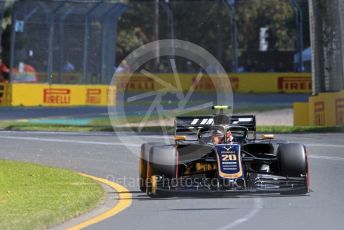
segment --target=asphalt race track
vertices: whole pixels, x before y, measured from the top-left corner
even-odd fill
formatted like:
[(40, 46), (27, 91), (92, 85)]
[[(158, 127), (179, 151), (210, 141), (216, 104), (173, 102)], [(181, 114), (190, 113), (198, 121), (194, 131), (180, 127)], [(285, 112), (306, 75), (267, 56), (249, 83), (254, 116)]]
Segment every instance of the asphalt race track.
[[(287, 196), (273, 195), (247, 196), (227, 198), (186, 198), (152, 199), (140, 192), (135, 184), (129, 182), (138, 176), (138, 159), (130, 151), (138, 152), (141, 143), (132, 143), (131, 137), (121, 132), (122, 137), (121, 142), (114, 133), (93, 133), (89, 134), (71, 133), (15, 132), (1, 131), (0, 136), (0, 158), (31, 162), (48, 165), (67, 168), (105, 178), (114, 178), (116, 182), (122, 184), (130, 190), (133, 196), (133, 203), (129, 208), (113, 217), (89, 227), (88, 229), (195, 229), (288, 229), (343, 229), (344, 223), (344, 185), (343, 181), (344, 171), (344, 134), (304, 134), (276, 135), (276, 139), (288, 139), (295, 142), (303, 142), (308, 146), (311, 171), (311, 194), (304, 196)], [(157, 141), (162, 137), (157, 135), (142, 136), (144, 140)]]

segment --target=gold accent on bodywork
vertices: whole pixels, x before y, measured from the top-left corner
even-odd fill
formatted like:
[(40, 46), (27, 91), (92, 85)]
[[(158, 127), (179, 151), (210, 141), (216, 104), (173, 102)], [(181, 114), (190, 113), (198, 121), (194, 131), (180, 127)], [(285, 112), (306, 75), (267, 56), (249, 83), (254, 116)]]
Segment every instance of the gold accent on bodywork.
[(204, 172), (213, 170), (213, 165), (210, 163), (196, 163), (196, 171), (199, 172)]
[(274, 134), (263, 134), (262, 137), (262, 139), (274, 139)]
[(156, 194), (157, 184), (157, 180), (158, 180), (157, 176), (153, 175), (152, 177), (151, 175), (151, 192), (154, 196)]
[(175, 141), (185, 141), (186, 140), (186, 136), (175, 136)]

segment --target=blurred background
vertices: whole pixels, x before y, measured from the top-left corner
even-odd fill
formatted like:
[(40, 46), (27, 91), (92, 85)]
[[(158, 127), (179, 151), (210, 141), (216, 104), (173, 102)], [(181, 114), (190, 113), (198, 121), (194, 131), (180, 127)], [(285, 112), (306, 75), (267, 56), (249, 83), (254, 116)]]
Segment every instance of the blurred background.
[[(338, 92), (340, 99), (343, 86), (343, 67), (340, 50), (342, 50), (341, 40), (343, 21), (341, 14), (344, 5), (338, 0), (331, 3), (321, 0), (207, 0), (200, 1), (186, 0), (119, 1), (95, 0), (61, 1), (57, 0), (43, 1), (0, 1), (1, 62), (0, 91), (0, 117), (3, 121), (22, 119), (35, 123), (75, 125), (99, 123), (103, 125), (107, 124), (107, 111), (106, 107), (109, 103), (120, 105), (127, 102), (113, 100), (111, 103), (107, 95), (126, 93), (131, 96), (153, 91), (160, 87), (157, 83), (138, 73), (128, 82), (117, 79), (115, 88), (108, 87), (115, 72), (125, 74), (131, 72), (131, 67), (122, 62), (128, 54), (145, 44), (162, 39), (178, 39), (193, 42), (210, 52), (222, 65), (229, 76), (234, 94), (234, 113), (256, 113), (260, 125), (284, 125), (288, 126), (323, 125), (340, 125), (343, 119), (342, 114), (335, 106), (329, 110), (333, 118), (324, 118), (316, 113), (325, 111), (325, 105), (317, 104), (318, 100), (326, 102), (327, 98), (311, 98), (321, 92)], [(186, 85), (184, 90), (190, 86), (197, 73), (217, 71), (210, 68), (203, 71), (198, 64), (177, 56), (176, 63), (182, 80)], [(155, 59), (145, 64), (145, 69), (161, 78), (166, 79), (172, 71), (169, 59), (157, 55)], [(194, 104), (215, 100), (214, 88), (205, 75), (190, 101)], [(147, 99), (128, 105), (127, 113), (136, 117), (143, 114), (152, 98)], [(171, 95), (165, 95), (166, 111), (172, 110), (177, 99)], [(312, 57), (314, 52), (318, 54), (312, 69)], [(329, 24), (326, 28), (323, 22)]]
[[(190, 41), (204, 48), (213, 54), (221, 63), (228, 72), (310, 72), (310, 61), (311, 53), (310, 48), (308, 6), (308, 0), (248, 0), (226, 1), (220, 0), (198, 1), (86, 1), (20, 1), (12, 3), (2, 3), (2, 50), (3, 62), (8, 66), (12, 65), (15, 69), (21, 62), (31, 66), (37, 72), (36, 79), (31, 79), (38, 82), (66, 83), (70, 84), (85, 83), (89, 84), (108, 83), (113, 71), (128, 54), (142, 45), (155, 40), (172, 38)], [(170, 72), (169, 64), (162, 61), (151, 66), (150, 70), (156, 72)], [(185, 62), (178, 65), (180, 72), (187, 73), (199, 71), (191, 63)], [(13, 81), (24, 81), (29, 79), (19, 79), (14, 76)], [(301, 64), (298, 55), (301, 51), (302, 55)], [(302, 18), (296, 17), (303, 14)], [(47, 77), (53, 74), (53, 78)]]

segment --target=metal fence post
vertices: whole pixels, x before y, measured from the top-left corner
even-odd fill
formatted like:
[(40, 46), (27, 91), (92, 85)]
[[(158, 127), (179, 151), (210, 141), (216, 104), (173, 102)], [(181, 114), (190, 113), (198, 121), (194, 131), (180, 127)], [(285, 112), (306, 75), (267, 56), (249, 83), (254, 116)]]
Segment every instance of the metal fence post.
[(171, 43), (170, 46), (172, 57), (175, 58), (175, 53), (174, 40), (174, 22), (173, 13), (171, 8), (169, 4), (166, 2), (161, 1), (160, 4), (166, 13), (168, 18), (168, 23), (169, 39), (171, 39)]
[[(117, 62), (117, 32), (118, 18), (124, 13), (128, 10), (128, 6), (125, 4), (119, 4), (118, 3), (119, 7), (117, 11), (114, 16), (115, 17), (114, 24), (114, 43), (113, 58), (112, 62), (113, 62), (115, 66)], [(113, 72), (112, 70), (110, 78), (108, 81), (108, 83), (111, 82), (112, 76), (114, 74), (114, 70)]]
[(15, 57), (15, 46), (16, 36), (15, 25), (17, 18), (17, 13), (15, 9), (15, 7), (12, 14), (12, 22), (11, 35), (10, 52), (10, 81), (8, 82), (12, 82), (14, 65)]
[(50, 85), (52, 82), (53, 64), (53, 48), (54, 30), (54, 24), (55, 14), (65, 3), (63, 2), (55, 8), (49, 12), (48, 18), (49, 28), (48, 47), (48, 58), (47, 77), (47, 81)]
[(235, 5), (236, 1), (234, 0), (227, 0), (226, 2), (231, 12), (230, 18), (231, 34), (231, 42), (232, 60), (232, 72), (237, 72), (238, 66), (237, 47), (238, 46), (237, 41), (237, 32), (236, 13)]
[[(16, 45), (16, 31), (15, 26), (16, 28), (17, 14), (17, 10), (15, 6), (15, 4), (13, 8), (12, 18), (12, 22), (10, 42), (10, 64), (9, 62), (10, 68), (10, 77), (9, 81), (11, 82), (13, 79), (13, 70), (15, 66)], [(38, 10), (41, 6), (38, 6), (33, 9), (26, 15), (24, 17), (24, 23), (32, 17)], [(2, 37), (0, 37), (0, 44), (2, 44)], [(3, 11), (1, 14), (1, 21), (3, 16)], [(0, 29), (2, 34), (2, 26)]]
[[(102, 38), (101, 47), (102, 45), (101, 54), (101, 80), (100, 78), (101, 83), (105, 83), (108, 71), (108, 68), (110, 68), (108, 65), (109, 61), (108, 60), (108, 56), (111, 49), (110, 49), (109, 45), (113, 44), (111, 42), (111, 40), (109, 43), (109, 33), (111, 29), (111, 27), (109, 27), (109, 19), (108, 15), (111, 14), (111, 13), (114, 8), (112, 8), (107, 12), (106, 12), (102, 19)], [(113, 67), (114, 63), (113, 65), (112, 63), (112, 69)]]
[(85, 22), (84, 36), (83, 53), (83, 73), (81, 81), (82, 85), (83, 84), (87, 83), (88, 76), (87, 78), (88, 72), (88, 58), (89, 46), (88, 39), (89, 41), (89, 36), (90, 24), (89, 26), (90, 20), (92, 15), (102, 3), (103, 2), (98, 2), (100, 3), (97, 3), (86, 13)]
[(74, 6), (68, 9), (68, 10), (64, 12), (60, 19), (59, 24), (59, 32), (60, 36), (59, 43), (60, 53), (59, 62), (58, 77), (58, 81), (56, 82), (61, 83), (62, 81), (62, 75), (64, 60), (64, 25), (64, 21), (69, 14), (74, 10)]
[(296, 44), (297, 48), (297, 71), (299, 72), (303, 72), (304, 69), (303, 66), (303, 24), (302, 11), (300, 6), (297, 0), (291, 0), (292, 5), (295, 10), (296, 16), (296, 22), (297, 36), (297, 40)]
[(118, 17), (122, 15), (128, 8), (127, 4), (117, 3), (114, 7), (107, 12), (103, 17), (103, 21), (102, 42), (102, 83), (107, 84), (111, 81), (112, 76), (114, 72), (114, 67), (116, 63), (116, 57), (117, 35), (117, 23)]
[[(1, 49), (0, 52), (2, 52), (2, 34), (3, 30), (1, 25), (0, 27), (0, 45)], [(1, 11), (0, 16), (0, 22), (2, 22), (3, 18), (3, 11)]]

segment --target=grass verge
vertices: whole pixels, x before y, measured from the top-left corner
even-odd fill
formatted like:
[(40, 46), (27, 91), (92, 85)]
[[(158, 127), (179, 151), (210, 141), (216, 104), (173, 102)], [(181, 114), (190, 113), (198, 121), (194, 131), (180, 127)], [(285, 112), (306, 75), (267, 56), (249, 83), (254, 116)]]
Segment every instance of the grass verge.
[(68, 220), (89, 210), (97, 206), (104, 197), (104, 192), (102, 188), (99, 184), (88, 178), (83, 177), (73, 171), (37, 165), (29, 163), (23, 163), (4, 160), (0, 160), (0, 229), (45, 229)]
[[(18, 122), (12, 123), (5, 126), (0, 126), (4, 130), (41, 131), (70, 131), (76, 132), (109, 131), (114, 131), (113, 127), (111, 126), (109, 121), (103, 120), (96, 120), (89, 125), (70, 125), (48, 124), (34, 124)], [(319, 126), (257, 126), (257, 132), (264, 133), (314, 133), (337, 132), (344, 132), (344, 126), (329, 126), (325, 127)], [(146, 126), (140, 131), (147, 132), (160, 132), (162, 131), (161, 127), (157, 126)], [(120, 127), (115, 129), (118, 131), (127, 131), (129, 130), (138, 131), (138, 127)], [(168, 132), (173, 133), (175, 127), (170, 126), (166, 127)]]
[(324, 127), (320, 126), (258, 126), (257, 128), (257, 132), (266, 133), (317, 133), (336, 132), (344, 132), (344, 127), (342, 126), (328, 126)]

